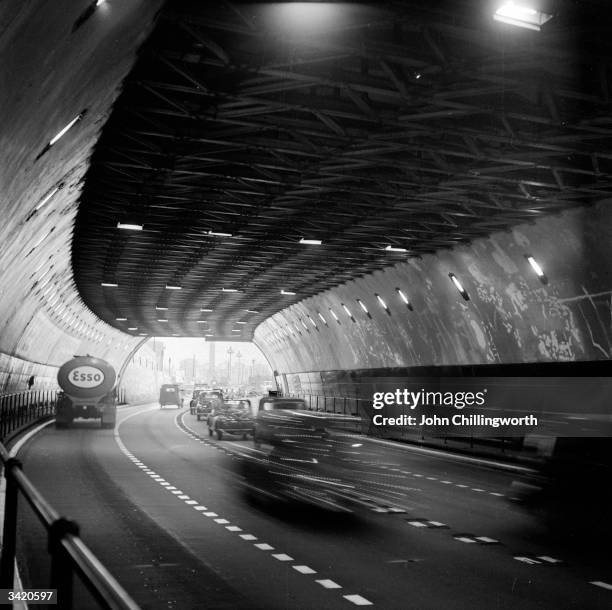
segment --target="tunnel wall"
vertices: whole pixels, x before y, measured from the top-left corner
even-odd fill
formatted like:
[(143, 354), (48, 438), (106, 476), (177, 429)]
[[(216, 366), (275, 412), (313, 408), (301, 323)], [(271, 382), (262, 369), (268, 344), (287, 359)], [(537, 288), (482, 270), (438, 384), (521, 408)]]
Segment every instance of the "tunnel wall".
[[(78, 199), (91, 152), (139, 48), (149, 33), (162, 0), (140, 0), (106, 3), (88, 13), (92, 0), (24, 0), (0, 3), (0, 117), (0, 208), (3, 220), (0, 229), (0, 388), (2, 394), (23, 391), (31, 375), (35, 376), (35, 389), (54, 388), (57, 368), (75, 354), (90, 354), (106, 359), (118, 369), (141, 338), (122, 333), (97, 319), (82, 303), (72, 280), (70, 243)], [(133, 380), (135, 398), (157, 394), (151, 369), (131, 365), (134, 369), (125, 374)], [(65, 136), (50, 148), (47, 144), (66, 124), (86, 109), (86, 113)]]
[[(288, 378), (312, 385), (314, 379), (323, 393), (333, 391), (332, 375), (325, 374), (333, 371), (459, 365), (483, 365), (610, 360), (612, 349), (611, 315), (612, 265), (608, 252), (612, 237), (612, 212), (608, 201), (596, 205), (540, 218), (535, 222), (432, 255), (401, 261), (390, 267), (356, 279), (284, 309), (261, 324), (255, 331), (255, 339), (282, 381)], [(543, 268), (549, 283), (543, 284), (530, 267), (525, 256), (532, 255)], [(469, 300), (464, 300), (448, 277), (453, 272), (469, 294)], [(395, 289), (399, 287), (410, 300), (411, 310)], [(374, 295), (379, 294), (389, 307), (387, 314)], [(355, 299), (362, 299), (371, 317), (363, 312)], [(346, 305), (353, 315), (353, 323), (341, 306)], [(335, 322), (329, 308), (340, 318)]]

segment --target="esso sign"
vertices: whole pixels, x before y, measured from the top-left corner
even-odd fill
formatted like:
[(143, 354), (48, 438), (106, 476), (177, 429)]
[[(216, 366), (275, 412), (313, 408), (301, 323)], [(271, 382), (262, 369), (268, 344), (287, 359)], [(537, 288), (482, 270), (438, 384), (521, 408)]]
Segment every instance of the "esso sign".
[(103, 371), (92, 366), (80, 366), (73, 369), (69, 374), (68, 379), (75, 386), (81, 388), (94, 388), (99, 386), (104, 382), (105, 376)]
[(58, 372), (58, 383), (65, 393), (76, 398), (98, 398), (104, 396), (113, 389), (116, 379), (116, 374), (113, 367), (104, 360), (90, 356), (77, 356), (61, 366)]

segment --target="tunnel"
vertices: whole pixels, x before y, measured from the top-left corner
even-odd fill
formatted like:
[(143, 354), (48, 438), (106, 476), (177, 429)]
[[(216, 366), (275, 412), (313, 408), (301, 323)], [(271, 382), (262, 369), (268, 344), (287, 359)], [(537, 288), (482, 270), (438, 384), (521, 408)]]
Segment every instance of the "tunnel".
[[(27, 0), (0, 3), (1, 153), (0, 429), (6, 473), (16, 457), (49, 504), (81, 526), (79, 535), (111, 575), (118, 608), (334, 608), (371, 604), (380, 608), (607, 608), (611, 603), (610, 529), (612, 297), (611, 15), (606, 3), (595, 0), (308, 2), (199, 2), (195, 0)], [(194, 359), (192, 384), (173, 409), (160, 409), (160, 388), (180, 384), (164, 366), (164, 339), (198, 339), (204, 351), (219, 346), (258, 350), (269, 366), (271, 385), (245, 396), (255, 423), (224, 435), (198, 402)], [(84, 419), (59, 430), (58, 371), (75, 356), (101, 359), (116, 371), (117, 425), (106, 431)], [(1, 589), (42, 591), (57, 574), (45, 550), (47, 534), (20, 497), (14, 550)], [(59, 588), (59, 607), (96, 608), (96, 594), (75, 576), (73, 607)]]

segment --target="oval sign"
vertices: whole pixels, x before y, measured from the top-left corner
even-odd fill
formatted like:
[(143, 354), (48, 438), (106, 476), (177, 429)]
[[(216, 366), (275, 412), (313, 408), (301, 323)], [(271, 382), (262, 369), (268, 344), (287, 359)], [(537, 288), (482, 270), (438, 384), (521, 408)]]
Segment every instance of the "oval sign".
[(71, 370), (68, 375), (68, 381), (73, 385), (80, 388), (94, 388), (99, 386), (104, 382), (105, 378), (104, 372), (98, 368), (91, 366), (78, 366)]

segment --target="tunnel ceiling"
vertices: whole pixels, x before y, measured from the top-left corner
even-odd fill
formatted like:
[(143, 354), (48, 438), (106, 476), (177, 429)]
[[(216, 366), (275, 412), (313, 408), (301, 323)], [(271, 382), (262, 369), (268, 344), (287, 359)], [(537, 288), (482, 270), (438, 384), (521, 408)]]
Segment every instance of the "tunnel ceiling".
[[(316, 2), (298, 15), (297, 6), (192, 2), (169, 2), (129, 78), (97, 145), (85, 183), (74, 232), (72, 269), (84, 302), (104, 321), (133, 334), (196, 336), (250, 340), (257, 324), (286, 306), (352, 278), (424, 253), (433, 253), (574, 206), (583, 206), (612, 196), (611, 44), (609, 9), (595, 2), (557, 2), (549, 9), (555, 16), (538, 32), (500, 24), (492, 19), (493, 3), (477, 1), (422, 2), (418, 0), (329, 6)], [(142, 225), (142, 231), (118, 229), (118, 222)], [(321, 245), (299, 244), (301, 238), (323, 241)]]

